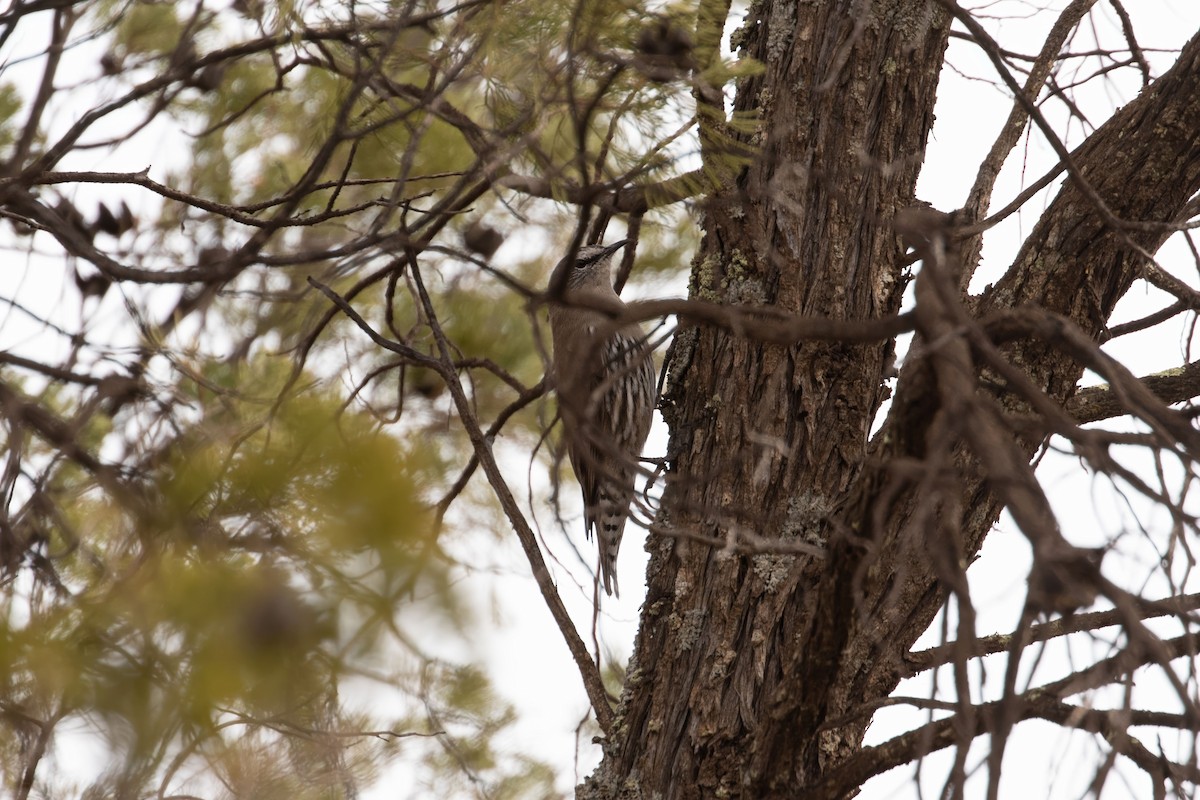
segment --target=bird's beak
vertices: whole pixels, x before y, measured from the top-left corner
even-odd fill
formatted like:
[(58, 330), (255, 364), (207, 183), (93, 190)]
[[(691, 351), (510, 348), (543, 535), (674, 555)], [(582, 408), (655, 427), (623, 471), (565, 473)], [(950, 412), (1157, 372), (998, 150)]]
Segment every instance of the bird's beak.
[(606, 256), (612, 254), (626, 245), (630, 241), (627, 239), (623, 239), (605, 247), (603, 252)]

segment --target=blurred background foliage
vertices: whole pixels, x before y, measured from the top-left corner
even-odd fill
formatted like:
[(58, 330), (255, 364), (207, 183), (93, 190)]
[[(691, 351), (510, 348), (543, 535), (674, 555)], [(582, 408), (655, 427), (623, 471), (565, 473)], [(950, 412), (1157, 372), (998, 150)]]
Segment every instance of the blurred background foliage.
[[(472, 447), (437, 370), (379, 347), (306, 282), (311, 276), (344, 297), (374, 330), (420, 355), (440, 357), (434, 322), (452, 348), (456, 372), (483, 427), (505, 420), (497, 451), (520, 472), (543, 472), (554, 449), (539, 445), (554, 414), (537, 392), (547, 348), (536, 291), (581, 228), (579, 207), (563, 201), (591, 184), (645, 186), (695, 167), (692, 88), (679, 65), (639, 63), (648, 31), (686, 30), (695, 8), (620, 0), (366, 3), (105, 1), (14, 5), (0, 19), (0, 202), (24, 211), (7, 215), (0, 242), (32, 278), (6, 292), (1, 389), (5, 507), (0, 533), (0, 764), (6, 794), (17, 797), (350, 797), (384, 778), (396, 757), (430, 796), (547, 797), (565, 789), (553, 769), (503, 744), (515, 716), (468, 644), (484, 608), (459, 582), (472, 571), (462, 554), (511, 540), (512, 532), (480, 477), (465, 478)], [(649, 293), (676, 277), (696, 241), (685, 203), (640, 213), (632, 292)], [(622, 235), (629, 220), (618, 212), (607, 223), (609, 239)], [(454, 640), (457, 660), (426, 644)], [(504, 183), (514, 173), (527, 177), (523, 192)], [(534, 507), (547, 501), (544, 486), (528, 494)], [(722, 82), (740, 68), (719, 65)]]

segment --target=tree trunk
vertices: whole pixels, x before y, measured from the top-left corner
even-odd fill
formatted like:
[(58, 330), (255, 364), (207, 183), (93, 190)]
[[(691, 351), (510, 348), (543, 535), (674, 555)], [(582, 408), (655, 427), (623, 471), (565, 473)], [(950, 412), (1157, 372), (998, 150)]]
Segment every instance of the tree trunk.
[[(864, 772), (854, 761), (871, 713), (854, 713), (890, 693), (905, 671), (905, 654), (945, 601), (1000, 512), (983, 470), (956, 437), (948, 459), (959, 468), (924, 481), (904, 471), (937, 445), (929, 427), (938, 410), (938, 379), (918, 360), (904, 371), (884, 429), (870, 442), (869, 429), (885, 397), (893, 345), (805, 342), (790, 346), (766, 345), (709, 327), (682, 328), (668, 357), (669, 381), (662, 405), (671, 430), (670, 469), (648, 571), (648, 591), (618, 725), (594, 784), (600, 795), (669, 798), (843, 796)], [(897, 313), (905, 283), (904, 249), (893, 225), (897, 211), (912, 206), (949, 32), (949, 18), (939, 3), (853, 3), (764, 2), (752, 6), (741, 34), (745, 51), (765, 65), (765, 73), (740, 84), (734, 109), (758, 114), (760, 130), (743, 138), (756, 155), (704, 208), (704, 239), (693, 266), (691, 297), (737, 305), (769, 305), (802, 315), (869, 321)], [(1191, 42), (1174, 68), (1102, 128), (1074, 157), (1110, 210), (1123, 219), (1173, 219), (1200, 185), (1197, 42)], [(971, 305), (977, 319), (1034, 303), (1074, 321), (1088, 336), (1096, 336), (1144, 263), (1075, 186), (1068, 182), (1006, 277)], [(1007, 345), (1010, 358), (1059, 404), (1074, 392), (1082, 367), (1044, 342), (1025, 338)], [(761, 537), (824, 546), (827, 557), (773, 553), (737, 554), (719, 546), (742, 529)], [(1132, 239), (1151, 252), (1166, 238), (1167, 230), (1137, 230)], [(1020, 440), (1030, 455), (1044, 434)], [(1017, 405), (1000, 390), (997, 405)]]

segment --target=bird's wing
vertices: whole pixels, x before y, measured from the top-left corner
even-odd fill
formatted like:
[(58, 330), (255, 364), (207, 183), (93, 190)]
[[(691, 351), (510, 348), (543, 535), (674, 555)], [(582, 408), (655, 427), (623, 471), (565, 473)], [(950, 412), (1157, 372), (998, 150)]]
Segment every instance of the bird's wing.
[(585, 431), (577, 430), (575, 426), (567, 423), (564, 418), (564, 428), (567, 435), (572, 440), (567, 448), (572, 468), (580, 485), (583, 497), (586, 535), (590, 540), (596, 527), (600, 506), (600, 484), (602, 477), (603, 452), (595, 444), (595, 435)]

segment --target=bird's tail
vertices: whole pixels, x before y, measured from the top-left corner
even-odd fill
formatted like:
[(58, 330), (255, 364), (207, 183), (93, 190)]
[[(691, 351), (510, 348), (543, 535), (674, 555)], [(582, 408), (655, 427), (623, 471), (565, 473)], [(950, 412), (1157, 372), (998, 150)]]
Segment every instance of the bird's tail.
[(617, 562), (624, 519), (619, 521), (615, 535), (602, 523), (601, 531), (598, 539), (600, 562), (600, 574), (606, 593), (610, 596), (619, 597), (617, 578)]
[(599, 489), (599, 502), (596, 515), (590, 519), (595, 528), (600, 562), (600, 575), (606, 594), (619, 597), (616, 571), (619, 550), (633, 495), (622, 488), (601, 485)]

